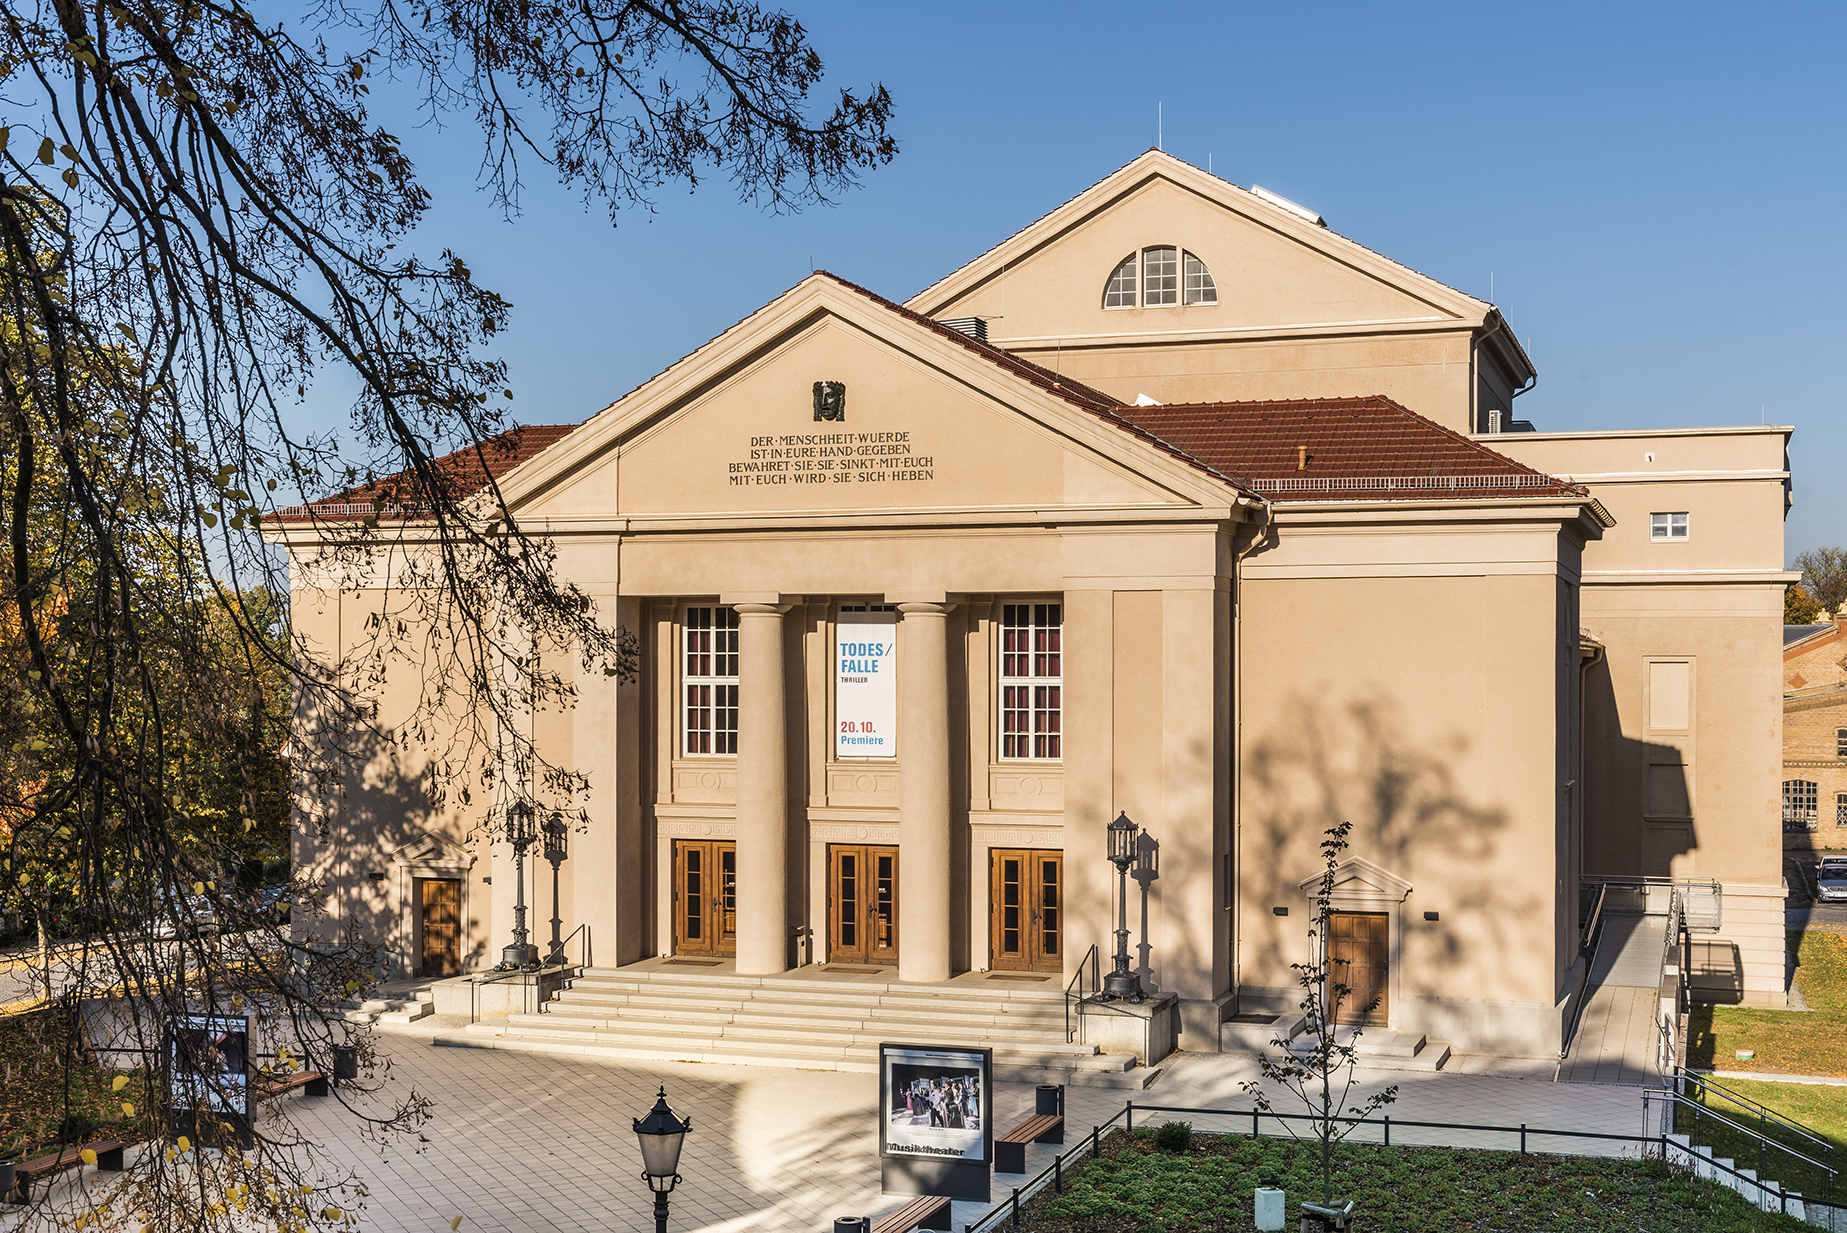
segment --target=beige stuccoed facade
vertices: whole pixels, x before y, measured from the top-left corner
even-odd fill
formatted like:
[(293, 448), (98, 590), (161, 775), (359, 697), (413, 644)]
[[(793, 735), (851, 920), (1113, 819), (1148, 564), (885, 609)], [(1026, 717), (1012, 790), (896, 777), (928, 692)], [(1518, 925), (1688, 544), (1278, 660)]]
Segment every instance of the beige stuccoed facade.
[[(906, 310), (817, 274), (499, 478), (522, 523), (555, 539), (558, 568), (639, 639), (641, 671), (632, 685), (585, 672), (574, 705), (528, 717), (544, 755), (589, 773), (583, 818), (560, 876), (564, 929), (586, 928), (599, 965), (663, 955), (722, 958), (751, 974), (816, 963), (889, 967), (908, 982), (983, 970), (1069, 981), (1092, 944), (1110, 954), (1116, 901), (1104, 827), (1120, 812), (1147, 830), (1129, 904), (1133, 959), (1150, 986), (1179, 996), (1182, 1048), (1217, 1050), (1222, 1018), (1292, 1006), (1324, 828), (1355, 824), (1334, 906), (1373, 930), (1382, 1019), (1477, 1052), (1554, 1054), (1576, 958), (1580, 874), (1702, 875), (1726, 882), (1727, 931), (1706, 946), (1714, 993), (1781, 1004), (1776, 631), (1787, 431), (1459, 435), (1511, 420), (1512, 395), (1534, 375), (1496, 310), (1355, 245), (1295, 211), (1152, 151), (910, 301)], [(452, 961), (491, 966), (511, 933), (513, 860), (486, 825), (495, 799), (433, 733), (332, 757), (335, 736), (304, 711), (296, 734), (303, 757), (338, 766), (344, 792), (302, 794), (296, 863), (327, 880), (335, 919), (387, 944), (406, 973)], [(1280, 467), (1162, 438), (1131, 404), (1383, 396), (1394, 400), (1352, 453), (1345, 411), (1296, 411)], [(344, 593), (318, 565), (313, 527), (299, 520), (272, 531), (293, 554), (296, 627), (332, 666), (349, 659), (383, 600), (386, 563)], [(420, 696), (413, 671), (366, 685), (391, 731)], [(1652, 513), (1692, 512), (1691, 539), (1650, 543)], [(1188, 410), (1203, 434), (1239, 415), (1255, 437), (1268, 410)], [(550, 918), (550, 869), (533, 861), (527, 902)], [(844, 419), (819, 420), (820, 381), (845, 386)], [(931, 323), (982, 317), (991, 348)], [(1445, 472), (1411, 456), (1439, 446), (1457, 461)], [(430, 942), (454, 905), (448, 956)]]

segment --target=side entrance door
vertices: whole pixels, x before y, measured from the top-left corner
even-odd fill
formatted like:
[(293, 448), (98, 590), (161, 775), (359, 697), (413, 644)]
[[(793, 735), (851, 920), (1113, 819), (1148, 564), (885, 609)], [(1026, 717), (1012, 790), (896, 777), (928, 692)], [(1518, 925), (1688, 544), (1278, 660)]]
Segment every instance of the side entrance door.
[[(1335, 1022), (1383, 1025), (1389, 1021), (1389, 916), (1383, 913), (1330, 912), (1328, 935), (1333, 980), (1346, 985), (1353, 991), (1342, 1000), (1335, 1016)], [(1376, 997), (1379, 1004), (1369, 1013), (1361, 1013)]]
[(1063, 954), (1062, 919), (1062, 850), (1012, 850), (990, 849), (990, 965), (992, 969), (1060, 973)]
[(419, 879), (420, 892), (421, 975), (429, 979), (458, 975), (460, 966), (460, 894), (461, 882), (453, 879)]
[(877, 845), (829, 845), (829, 961), (890, 965), (898, 962), (897, 902), (898, 888), (898, 847)]
[(736, 845), (734, 841), (674, 841), (674, 954), (723, 957), (735, 955), (736, 933)]

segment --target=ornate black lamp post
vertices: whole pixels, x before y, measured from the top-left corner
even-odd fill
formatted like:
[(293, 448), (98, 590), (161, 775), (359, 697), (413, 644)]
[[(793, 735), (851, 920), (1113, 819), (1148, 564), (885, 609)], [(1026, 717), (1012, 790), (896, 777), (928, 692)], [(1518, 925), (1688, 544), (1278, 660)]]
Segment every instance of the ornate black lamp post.
[(559, 870), (568, 853), (567, 844), (568, 827), (563, 817), (554, 811), (543, 826), (544, 836), (543, 856), (551, 864), (553, 879), (553, 914), (551, 920), (551, 938), (549, 952), (544, 962), (546, 966), (564, 966), (566, 962), (565, 948), (561, 936), (560, 893)]
[(678, 1119), (667, 1103), (662, 1086), (655, 1105), (645, 1119), (634, 1119), (633, 1126), (639, 1141), (644, 1168), (643, 1177), (653, 1193), (656, 1233), (666, 1233), (669, 1209), (668, 1196), (680, 1181), (677, 1166), (685, 1136), (691, 1129), (690, 1119)]
[(1123, 812), (1107, 827), (1108, 845), (1108, 858), (1117, 868), (1119, 879), (1119, 921), (1115, 934), (1117, 941), (1114, 970), (1104, 978), (1102, 996), (1106, 999), (1127, 1000), (1139, 1004), (1144, 998), (1138, 976), (1131, 971), (1128, 944), (1126, 881), (1128, 870), (1137, 858), (1136, 843), (1139, 829)]
[(526, 906), (524, 896), (524, 861), (527, 850), (537, 838), (533, 808), (529, 802), (517, 801), (509, 808), (507, 820), (507, 837), (514, 850), (516, 861), (516, 901), (514, 911), (513, 943), (503, 948), (503, 958), (497, 970), (520, 969), (535, 966), (538, 961), (537, 947), (529, 943), (526, 922)]

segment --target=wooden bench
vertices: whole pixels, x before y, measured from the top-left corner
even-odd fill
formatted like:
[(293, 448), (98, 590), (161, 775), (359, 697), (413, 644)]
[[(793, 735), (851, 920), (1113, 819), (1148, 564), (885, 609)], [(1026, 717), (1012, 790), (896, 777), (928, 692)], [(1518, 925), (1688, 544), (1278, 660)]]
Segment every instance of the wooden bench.
[(940, 1196), (919, 1196), (874, 1224), (872, 1233), (908, 1233), (912, 1229), (951, 1230), (951, 1199)]
[(281, 1095), (297, 1088), (305, 1088), (308, 1097), (326, 1097), (329, 1093), (329, 1083), (325, 1074), (317, 1071), (301, 1071), (284, 1074), (259, 1075), (254, 1078), (251, 1085), (252, 1094), (258, 1099), (267, 1099)]
[(1045, 1114), (1027, 1118), (995, 1139), (995, 1173), (1025, 1173), (1025, 1145), (1031, 1142), (1062, 1145), (1065, 1119), (1061, 1115)]
[(83, 1151), (94, 1151), (99, 1171), (122, 1171), (124, 1143), (111, 1140), (99, 1140), (78, 1145), (16, 1165), (14, 1186), (5, 1196), (7, 1203), (22, 1204), (29, 1202), (32, 1184), (36, 1181), (81, 1165)]

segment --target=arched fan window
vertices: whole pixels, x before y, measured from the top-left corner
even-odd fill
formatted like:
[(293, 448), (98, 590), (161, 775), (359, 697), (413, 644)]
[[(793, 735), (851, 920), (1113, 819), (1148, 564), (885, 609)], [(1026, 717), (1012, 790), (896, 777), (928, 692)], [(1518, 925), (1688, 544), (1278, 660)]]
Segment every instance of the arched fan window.
[(1206, 265), (1195, 255), (1176, 246), (1149, 246), (1126, 257), (1114, 268), (1106, 285), (1103, 306), (1107, 309), (1144, 307), (1199, 306), (1216, 304), (1218, 299), (1216, 284)]

